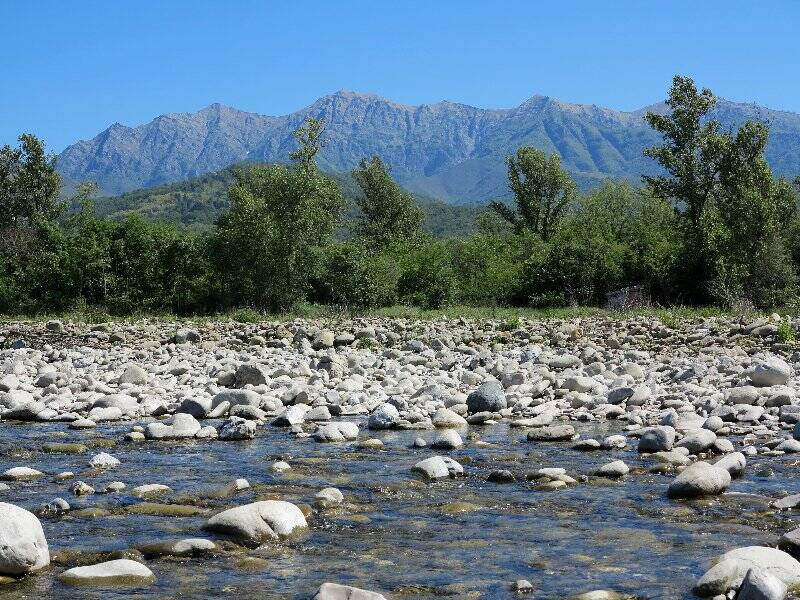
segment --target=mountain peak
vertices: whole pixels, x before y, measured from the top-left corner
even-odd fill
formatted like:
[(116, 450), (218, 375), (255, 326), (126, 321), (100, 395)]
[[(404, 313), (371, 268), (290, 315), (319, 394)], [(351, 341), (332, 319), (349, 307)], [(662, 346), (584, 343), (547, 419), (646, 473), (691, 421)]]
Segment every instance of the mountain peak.
[[(116, 123), (93, 139), (68, 147), (58, 158), (59, 171), (70, 181), (96, 181), (106, 193), (118, 193), (138, 188), (179, 181), (195, 175), (216, 171), (245, 160), (269, 162), (284, 162), (295, 145), (292, 132), (306, 115), (319, 115), (327, 119), (326, 144), (319, 156), (319, 165), (328, 172), (349, 172), (364, 156), (381, 155), (401, 184), (414, 192), (457, 202), (486, 200), (507, 195), (503, 158), (525, 144), (559, 154), (565, 167), (584, 190), (609, 177), (639, 180), (640, 174), (656, 172), (657, 164), (643, 156), (643, 148), (658, 143), (659, 137), (641, 117), (643, 111), (621, 112), (589, 104), (574, 104), (538, 94), (511, 109), (483, 109), (448, 101), (411, 107), (368, 93), (341, 89), (292, 114), (273, 117), (245, 111), (216, 102), (196, 112), (165, 114), (146, 124), (132, 128)], [(766, 156), (778, 176), (800, 173), (800, 115), (770, 110), (762, 107), (721, 101), (715, 114), (725, 128), (734, 128), (750, 117), (769, 122), (772, 132)]]

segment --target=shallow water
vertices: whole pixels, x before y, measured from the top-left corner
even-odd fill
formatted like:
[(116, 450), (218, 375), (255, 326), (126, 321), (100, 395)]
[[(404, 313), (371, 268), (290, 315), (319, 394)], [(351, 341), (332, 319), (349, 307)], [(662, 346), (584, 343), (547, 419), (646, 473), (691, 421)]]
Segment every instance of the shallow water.
[[(387, 450), (362, 450), (351, 444), (323, 444), (294, 438), (287, 430), (266, 426), (249, 442), (119, 442), (130, 425), (102, 426), (93, 431), (75, 432), (60, 424), (5, 424), (0, 425), (0, 469), (24, 465), (44, 471), (48, 476), (33, 482), (11, 482), (0, 498), (31, 509), (60, 495), (73, 505), (71, 514), (42, 520), (55, 564), (42, 573), (0, 588), (0, 599), (31, 597), (74, 598), (204, 598), (223, 595), (247, 599), (310, 599), (323, 581), (333, 581), (386, 592), (393, 598), (515, 598), (509, 584), (522, 577), (534, 583), (536, 599), (560, 598), (594, 589), (609, 589), (646, 598), (688, 598), (694, 581), (718, 554), (739, 546), (774, 543), (780, 534), (797, 525), (797, 514), (775, 512), (768, 507), (768, 500), (797, 490), (798, 460), (790, 456), (749, 458), (747, 476), (734, 482), (728, 494), (712, 500), (672, 501), (664, 495), (671, 476), (646, 472), (654, 461), (640, 458), (634, 450), (577, 453), (563, 443), (535, 443), (524, 441), (524, 432), (501, 424), (469, 429), (494, 446), (487, 448), (468, 447), (448, 453), (464, 465), (467, 478), (427, 484), (409, 472), (414, 463), (438, 451), (408, 448), (417, 435), (432, 439), (433, 432), (376, 432)], [(311, 504), (316, 490), (333, 485), (345, 494), (345, 505), (310, 517), (310, 531), (296, 539), (252, 550), (231, 548), (212, 556), (194, 559), (163, 558), (146, 561), (158, 579), (150, 588), (76, 589), (57, 582), (56, 575), (65, 568), (106, 559), (98, 554), (164, 540), (208, 536), (201, 528), (208, 514), (259, 499), (276, 498)], [(122, 480), (129, 488), (146, 483), (166, 483), (174, 491), (147, 501), (198, 506), (203, 512), (187, 517), (132, 513), (130, 507), (146, 501), (125, 494), (98, 494), (76, 498), (69, 491), (72, 482), (52, 482), (54, 474), (68, 470), (100, 491), (111, 481)], [(539, 491), (523, 476), (541, 467), (563, 467), (576, 476), (619, 457), (631, 467), (632, 473), (621, 482), (594, 479), (554, 492)], [(123, 462), (120, 466), (102, 473), (87, 471), (90, 455), (105, 449)], [(47, 442), (78, 442), (99, 447), (77, 455), (44, 453), (41, 448)], [(591, 437), (621, 432), (620, 424), (578, 424), (578, 431)], [(237, 477), (246, 477), (254, 488), (226, 497), (217, 492)], [(508, 468), (519, 477), (516, 483), (487, 483), (490, 470)], [(287, 460), (294, 468), (285, 474), (272, 474), (269, 466), (277, 459)], [(97, 516), (75, 512), (89, 507), (106, 509)]]

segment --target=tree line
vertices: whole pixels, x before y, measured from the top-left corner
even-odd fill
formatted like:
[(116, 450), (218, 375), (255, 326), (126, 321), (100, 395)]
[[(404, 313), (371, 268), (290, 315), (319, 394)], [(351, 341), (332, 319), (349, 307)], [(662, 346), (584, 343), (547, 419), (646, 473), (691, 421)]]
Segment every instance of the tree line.
[[(230, 207), (210, 233), (197, 234), (135, 216), (116, 221), (98, 216), (92, 202), (95, 187), (81, 184), (68, 202), (63, 202), (55, 160), (34, 135), (22, 134), (18, 148), (0, 148), (0, 313), (29, 314), (73, 308), (79, 304), (100, 307), (114, 314), (169, 311), (179, 314), (207, 314), (243, 307), (285, 312), (307, 302), (340, 305), (355, 311), (402, 303), (433, 309), (450, 304), (493, 306), (602, 305), (608, 292), (627, 286), (642, 286), (660, 304), (783, 306), (796, 302), (800, 245), (797, 184), (774, 176), (764, 156), (769, 130), (765, 124), (750, 121), (728, 132), (709, 116), (717, 100), (709, 90), (698, 90), (691, 78), (676, 76), (670, 88), (666, 114), (648, 113), (645, 118), (664, 140), (644, 153), (663, 167), (660, 175), (643, 177), (642, 185), (610, 180), (597, 189), (581, 194), (556, 155), (525, 146), (506, 158), (511, 202), (492, 202), (490, 211), (480, 216), (476, 233), (439, 241), (422, 231), (423, 215), (414, 198), (394, 181), (388, 166), (377, 156), (362, 160), (352, 174), (359, 188), (357, 220), (347, 241), (334, 240), (345, 203), (339, 184), (318, 169), (316, 158), (324, 143), (324, 122), (308, 118), (295, 133), (297, 146), (288, 163), (241, 167), (228, 191)], [(66, 205), (81, 207), (67, 213)]]

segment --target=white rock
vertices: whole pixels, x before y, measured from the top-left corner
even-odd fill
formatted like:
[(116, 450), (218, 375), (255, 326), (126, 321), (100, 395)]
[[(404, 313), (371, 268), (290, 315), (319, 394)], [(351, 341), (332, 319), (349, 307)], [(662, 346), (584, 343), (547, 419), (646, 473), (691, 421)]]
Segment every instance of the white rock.
[(50, 564), (50, 556), (47, 542), (39, 519), (32, 513), (22, 508), (12, 504), (0, 502), (0, 575), (18, 576), (41, 569)]

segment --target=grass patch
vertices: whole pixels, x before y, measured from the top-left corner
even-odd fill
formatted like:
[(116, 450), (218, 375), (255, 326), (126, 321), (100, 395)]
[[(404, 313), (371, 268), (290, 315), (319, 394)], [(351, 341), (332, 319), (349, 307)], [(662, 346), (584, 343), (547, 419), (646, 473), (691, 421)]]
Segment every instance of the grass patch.
[(242, 323), (258, 323), (270, 321), (288, 321), (296, 319), (311, 319), (335, 322), (356, 318), (376, 317), (427, 321), (445, 319), (493, 320), (501, 322), (501, 328), (509, 332), (522, 326), (525, 319), (530, 321), (551, 319), (572, 320), (580, 318), (599, 317), (621, 320), (643, 317), (659, 319), (666, 327), (678, 328), (683, 320), (695, 320), (712, 317), (745, 317), (749, 319), (768, 313), (764, 312), (742, 314), (733, 310), (716, 307), (666, 307), (619, 310), (585, 306), (541, 308), (454, 306), (450, 306), (439, 309), (424, 309), (417, 307), (401, 305), (357, 312), (353, 312), (334, 306), (311, 304), (303, 304), (289, 312), (269, 313), (249, 308), (236, 309), (226, 313), (182, 317), (169, 313), (140, 313), (118, 316), (111, 315), (103, 310), (84, 307), (60, 313), (29, 315), (0, 315), (0, 322), (14, 321), (43, 323), (55, 319), (70, 322), (89, 324), (109, 322), (133, 322), (148, 320), (164, 323), (187, 324), (201, 324), (210, 322), (231, 321)]

